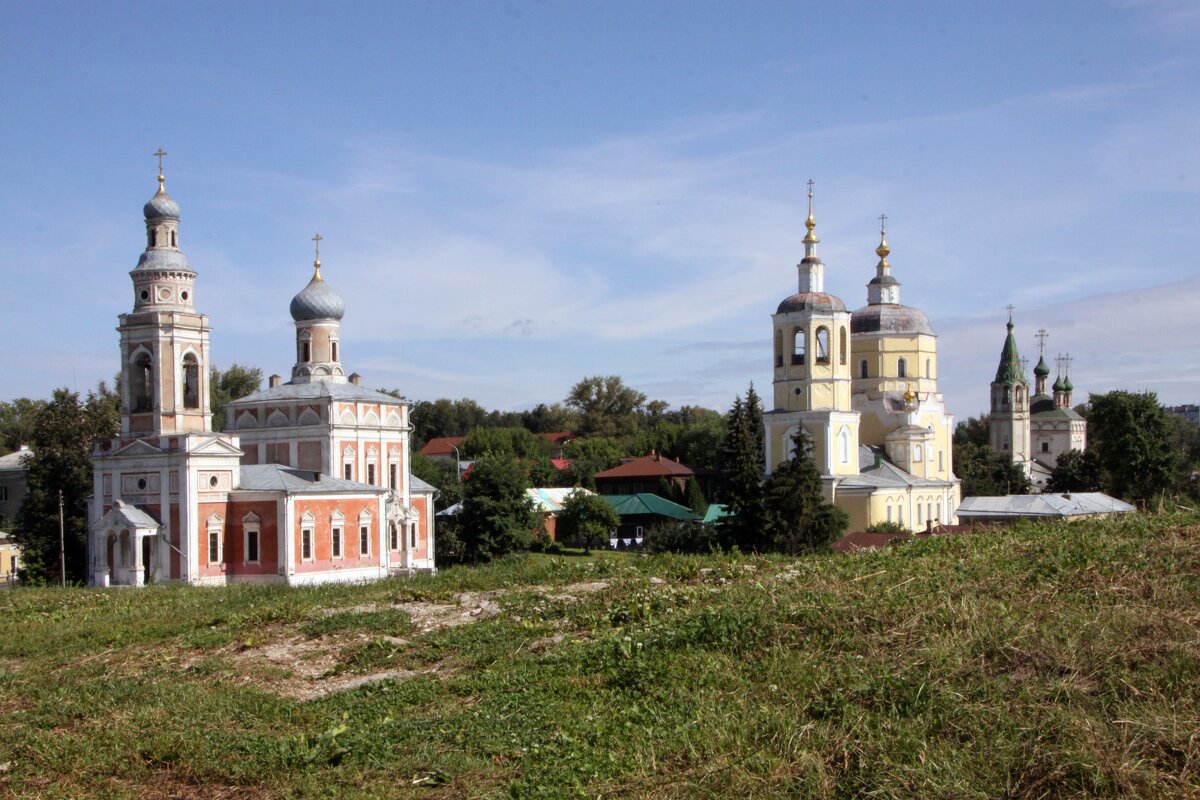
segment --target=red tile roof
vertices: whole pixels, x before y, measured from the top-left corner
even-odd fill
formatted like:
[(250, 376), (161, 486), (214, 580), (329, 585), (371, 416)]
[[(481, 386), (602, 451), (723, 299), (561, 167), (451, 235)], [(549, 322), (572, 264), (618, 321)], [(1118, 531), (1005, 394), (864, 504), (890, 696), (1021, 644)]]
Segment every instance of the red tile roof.
[(683, 477), (695, 475), (693, 470), (677, 461), (666, 458), (652, 452), (650, 456), (624, 460), (619, 466), (594, 474), (596, 479), (613, 478), (653, 478), (674, 476)]
[(429, 457), (442, 455), (449, 456), (453, 454), (452, 446), (457, 446), (461, 451), (461, 446), (466, 437), (462, 436), (456, 437), (439, 437), (429, 440), (421, 450), (421, 454)]

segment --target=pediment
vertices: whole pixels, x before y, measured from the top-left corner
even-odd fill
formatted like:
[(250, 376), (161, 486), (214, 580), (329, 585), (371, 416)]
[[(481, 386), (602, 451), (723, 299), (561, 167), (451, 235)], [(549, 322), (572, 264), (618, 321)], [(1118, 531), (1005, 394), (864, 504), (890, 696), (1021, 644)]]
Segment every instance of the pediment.
[(191, 451), (195, 454), (212, 455), (227, 455), (240, 457), (244, 453), (241, 449), (232, 445), (228, 440), (214, 437), (207, 442), (198, 446)]
[(143, 440), (139, 439), (135, 441), (112, 454), (115, 456), (130, 457), (160, 455), (165, 451)]

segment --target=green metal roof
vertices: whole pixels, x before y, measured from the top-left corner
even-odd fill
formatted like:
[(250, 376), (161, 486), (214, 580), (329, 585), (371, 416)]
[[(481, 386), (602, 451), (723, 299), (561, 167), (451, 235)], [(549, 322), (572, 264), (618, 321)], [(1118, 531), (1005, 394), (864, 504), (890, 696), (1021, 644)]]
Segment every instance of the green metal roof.
[(630, 495), (602, 495), (603, 499), (611, 505), (620, 516), (644, 515), (657, 515), (682, 520), (701, 520), (701, 516), (694, 513), (687, 508), (650, 493), (639, 493)]
[(995, 380), (996, 383), (1007, 384), (1026, 383), (1020, 364), (1018, 349), (1013, 331), (1014, 325), (1010, 320), (1007, 325), (1008, 333), (1002, 353)]

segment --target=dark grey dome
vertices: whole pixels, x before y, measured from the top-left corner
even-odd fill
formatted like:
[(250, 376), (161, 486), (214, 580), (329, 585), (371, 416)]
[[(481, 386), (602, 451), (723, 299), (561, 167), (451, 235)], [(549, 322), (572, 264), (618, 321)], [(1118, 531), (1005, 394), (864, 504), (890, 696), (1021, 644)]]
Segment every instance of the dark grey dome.
[(293, 298), (290, 305), (290, 313), (295, 321), (308, 321), (322, 319), (342, 320), (345, 308), (343, 299), (327, 285), (318, 273), (302, 291)]
[(890, 274), (878, 275), (869, 282), (867, 286), (876, 285), (900, 285), (899, 281)]
[(918, 334), (933, 335), (933, 331), (925, 314), (917, 309), (897, 304), (876, 304), (863, 307), (853, 312), (851, 319), (851, 333)]
[(844, 302), (836, 296), (821, 292), (801, 292), (788, 297), (780, 303), (776, 313), (784, 313), (802, 311), (847, 311)]
[(180, 213), (179, 205), (170, 197), (160, 185), (159, 191), (144, 205), (144, 214), (147, 221), (159, 219), (179, 219)]
[(180, 251), (173, 249), (166, 249), (150, 248), (142, 253), (135, 271), (145, 272), (150, 271), (165, 271), (174, 272), (181, 271), (192, 272), (186, 256)]
[(1030, 412), (1034, 414), (1055, 410), (1055, 403), (1052, 397), (1044, 394), (1038, 394), (1031, 398)]

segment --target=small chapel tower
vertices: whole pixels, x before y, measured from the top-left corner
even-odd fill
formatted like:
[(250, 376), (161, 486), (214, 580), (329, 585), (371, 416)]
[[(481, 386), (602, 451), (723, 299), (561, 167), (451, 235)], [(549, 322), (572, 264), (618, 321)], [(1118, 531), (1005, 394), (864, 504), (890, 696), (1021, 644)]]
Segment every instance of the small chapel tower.
[(793, 452), (792, 437), (802, 427), (811, 439), (814, 461), (824, 476), (858, 474), (858, 413), (852, 410), (849, 340), (850, 315), (841, 299), (824, 291), (824, 264), (818, 255), (813, 210), (813, 182), (809, 181), (809, 212), (806, 221), (805, 254), (798, 266), (798, 292), (784, 300), (772, 317), (774, 346), (774, 409), (766, 415), (767, 439), (766, 446), (768, 475), (780, 463), (790, 458)]
[(291, 300), (290, 309), (296, 328), (297, 359), (292, 371), (291, 383), (296, 384), (318, 381), (345, 383), (347, 379), (340, 358), (340, 324), (345, 312), (344, 300), (323, 281), (319, 256), (320, 233), (313, 236), (315, 247), (314, 274), (307, 286)]
[(1030, 405), (1028, 381), (1025, 377), (1013, 331), (1012, 308), (1010, 304), (1007, 327), (1008, 331), (995, 378), (991, 385), (990, 444), (995, 453), (1008, 456), (1028, 474), (1031, 468), (1030, 437)]
[(210, 329), (207, 316), (197, 313), (194, 303), (195, 274), (178, 244), (180, 207), (165, 191), (162, 158), (166, 153), (159, 148), (158, 192), (143, 206), (148, 243), (131, 275), (134, 292), (133, 311), (119, 316), (121, 359), (121, 436), (142, 436), (211, 431), (208, 379)]

